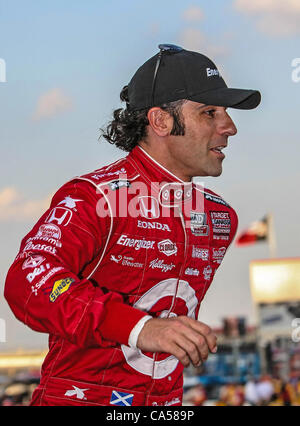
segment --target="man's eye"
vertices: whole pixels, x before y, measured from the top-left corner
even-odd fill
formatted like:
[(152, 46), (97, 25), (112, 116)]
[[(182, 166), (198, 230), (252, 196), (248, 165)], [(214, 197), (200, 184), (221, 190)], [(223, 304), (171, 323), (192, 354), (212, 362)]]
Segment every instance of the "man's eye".
[(213, 118), (215, 113), (215, 110), (213, 109), (211, 110), (204, 111), (206, 115), (208, 115)]

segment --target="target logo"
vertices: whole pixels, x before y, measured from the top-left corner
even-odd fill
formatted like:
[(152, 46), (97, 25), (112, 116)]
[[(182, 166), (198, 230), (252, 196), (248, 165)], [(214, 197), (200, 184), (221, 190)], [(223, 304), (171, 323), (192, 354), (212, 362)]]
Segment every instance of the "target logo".
[[(176, 292), (176, 300), (183, 302), (186, 309), (186, 315), (194, 319), (195, 319), (195, 312), (198, 302), (194, 289), (189, 284), (187, 281), (172, 278), (161, 281), (142, 296), (133, 306), (138, 309), (149, 312), (156, 305), (164, 306), (164, 298), (165, 302), (166, 308), (170, 306), (169, 300)], [(179, 362), (177, 358), (172, 355), (162, 360), (155, 361), (147, 355), (143, 354), (141, 350), (122, 345), (121, 348), (128, 364), (135, 370), (146, 375), (151, 376), (155, 379), (161, 379), (171, 374), (176, 368)], [(161, 311), (160, 317), (162, 318), (167, 317), (169, 313), (168, 309), (166, 309)], [(177, 316), (174, 312), (169, 316)]]

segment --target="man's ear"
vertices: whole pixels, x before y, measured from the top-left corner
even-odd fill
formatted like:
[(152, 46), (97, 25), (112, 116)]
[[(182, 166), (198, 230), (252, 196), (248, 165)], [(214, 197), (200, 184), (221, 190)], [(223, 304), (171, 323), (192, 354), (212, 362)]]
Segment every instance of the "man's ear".
[(154, 132), (160, 137), (167, 136), (170, 134), (173, 127), (173, 119), (171, 115), (167, 112), (158, 107), (152, 107), (148, 112), (147, 116), (149, 123), (149, 124)]

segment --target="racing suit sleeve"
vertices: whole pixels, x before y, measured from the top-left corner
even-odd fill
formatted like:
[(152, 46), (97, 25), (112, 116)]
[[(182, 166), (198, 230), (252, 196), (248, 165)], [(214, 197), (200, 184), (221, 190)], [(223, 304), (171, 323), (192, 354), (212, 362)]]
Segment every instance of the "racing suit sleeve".
[[(35, 331), (59, 336), (83, 348), (96, 347), (114, 342), (128, 345), (129, 337), (132, 329), (147, 314), (126, 304), (121, 294), (107, 290), (105, 284), (83, 278), (82, 272), (100, 256), (109, 234), (110, 217), (100, 218), (97, 214), (97, 203), (99, 199), (95, 189), (90, 183), (76, 180), (65, 185), (54, 195), (49, 208), (21, 243), (20, 251), (8, 272), (5, 285), (5, 297), (16, 317)], [(119, 320), (126, 317), (126, 321)]]

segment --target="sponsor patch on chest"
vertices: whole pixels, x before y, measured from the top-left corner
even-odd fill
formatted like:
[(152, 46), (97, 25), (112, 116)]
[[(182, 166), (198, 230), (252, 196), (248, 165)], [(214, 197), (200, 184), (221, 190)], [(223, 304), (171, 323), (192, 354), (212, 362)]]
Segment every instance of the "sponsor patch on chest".
[(207, 224), (207, 217), (206, 213), (202, 212), (191, 211), (190, 214), (190, 225), (192, 234), (196, 236), (208, 236), (209, 228)]
[(212, 223), (213, 233), (213, 238), (216, 239), (221, 239), (228, 240), (231, 229), (231, 222), (230, 213), (226, 211), (211, 211), (210, 214)]

